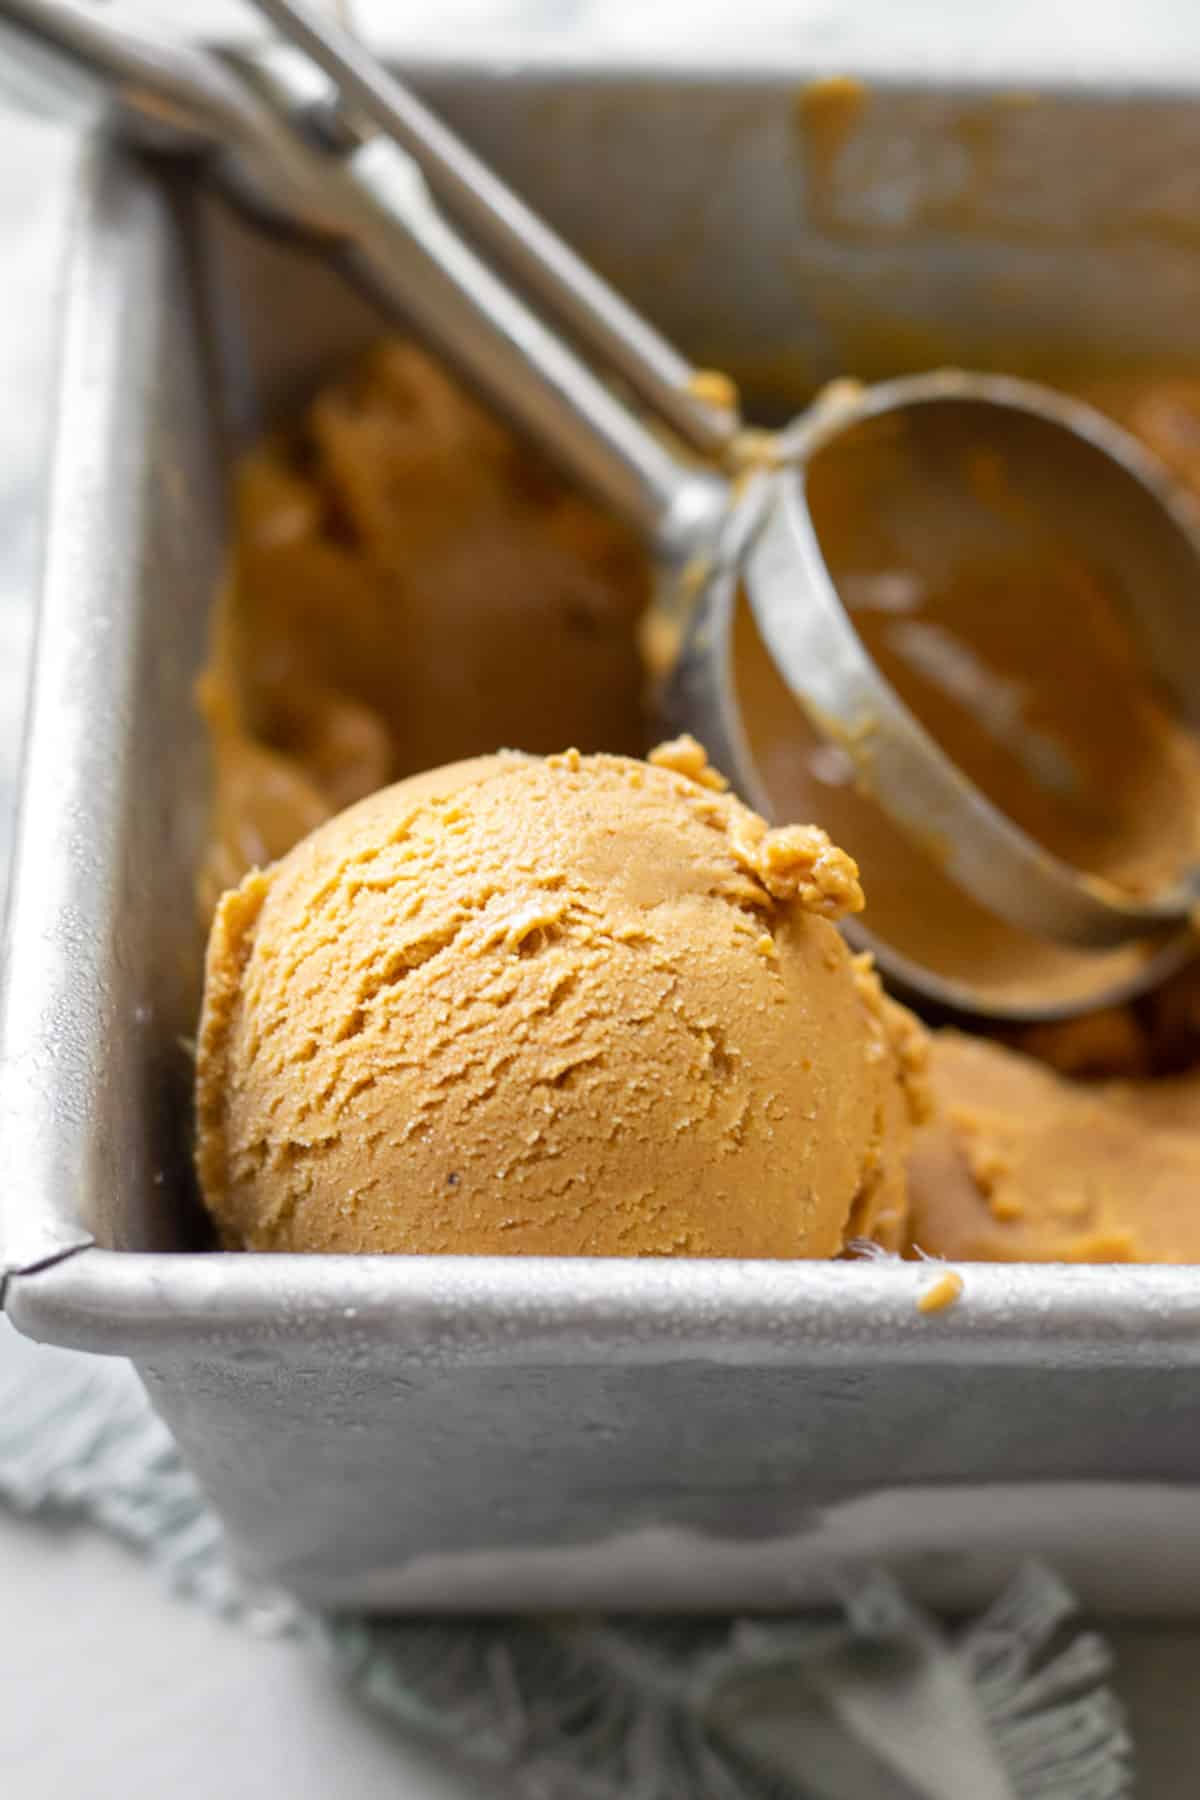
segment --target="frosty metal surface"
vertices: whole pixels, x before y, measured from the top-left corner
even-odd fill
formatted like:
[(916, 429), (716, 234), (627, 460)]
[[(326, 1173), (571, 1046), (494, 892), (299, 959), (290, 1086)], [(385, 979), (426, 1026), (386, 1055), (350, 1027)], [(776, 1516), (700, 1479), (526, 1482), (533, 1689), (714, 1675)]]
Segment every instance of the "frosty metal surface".
[[(1200, 1274), (1187, 1268), (967, 1267), (960, 1304), (926, 1318), (914, 1306), (930, 1275), (919, 1266), (183, 1255), (204, 1240), (188, 1174), (188, 1035), (194, 1026), (199, 947), (191, 887), (205, 804), (203, 744), (190, 698), (225, 540), (221, 476), (234, 447), (375, 333), (375, 321), (326, 273), (238, 232), (143, 166), (101, 146), (83, 158), (66, 316), (60, 426), (4, 993), (0, 1211), (8, 1313), (33, 1336), (133, 1358), (253, 1570), (327, 1603), (431, 1607), (789, 1605), (822, 1583), (830, 1559), (890, 1547), (924, 1592), (966, 1600), (1027, 1543), (1059, 1557), (1093, 1599), (1151, 1611), (1200, 1600)], [(870, 375), (938, 354), (1007, 367), (1085, 359), (1101, 365), (1197, 356), (1199, 252), (1179, 171), (1200, 168), (1200, 111), (1187, 98), (1074, 94), (1060, 105), (933, 89), (884, 90), (836, 169), (805, 168), (794, 80), (655, 77), (652, 109), (643, 79), (440, 74), (426, 91), (588, 253), (611, 271), (689, 349), (777, 392), (852, 366)], [(1169, 1575), (1131, 1554), (1148, 1521), (1174, 1547)]]

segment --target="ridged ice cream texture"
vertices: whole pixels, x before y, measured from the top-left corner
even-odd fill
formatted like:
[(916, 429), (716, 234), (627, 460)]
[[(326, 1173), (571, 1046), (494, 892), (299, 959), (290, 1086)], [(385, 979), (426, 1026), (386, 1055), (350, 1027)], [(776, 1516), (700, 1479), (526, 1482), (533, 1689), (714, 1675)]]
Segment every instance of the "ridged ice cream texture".
[(814, 826), (773, 830), (724, 790), (697, 745), (682, 739), (645, 762), (613, 756), (495, 754), (403, 781), (353, 806), (222, 898), (210, 937), (197, 1067), (198, 1170), (205, 1198), (227, 1246), (279, 1251), (830, 1257), (860, 1234), (895, 1249), (904, 1239), (909, 1128), (921, 1102), (922, 1033), (882, 992), (871, 967), (849, 951), (832, 921), (862, 904), (854, 864)]

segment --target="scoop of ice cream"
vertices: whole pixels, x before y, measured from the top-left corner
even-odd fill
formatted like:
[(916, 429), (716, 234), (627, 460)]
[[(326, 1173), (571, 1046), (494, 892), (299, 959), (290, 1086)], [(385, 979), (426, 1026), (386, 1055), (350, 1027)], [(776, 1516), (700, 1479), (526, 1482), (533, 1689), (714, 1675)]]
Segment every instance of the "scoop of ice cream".
[(210, 937), (197, 1075), (198, 1165), (203, 1192), (227, 1245), (270, 1250), (829, 1257), (857, 1234), (895, 1247), (903, 1239), (909, 1126), (919, 1098), (923, 1035), (882, 993), (870, 965), (850, 953), (831, 921), (862, 903), (854, 864), (812, 826), (774, 830), (734, 799), (688, 739), (644, 762), (612, 756), (488, 756), (404, 781), (353, 806), (222, 898)]
[(966, 1260), (1109, 1262), (1194, 1262), (1200, 1259), (1200, 1129), (1200, 1074), (1155, 1080), (1084, 1083), (1067, 1079), (1024, 1055), (975, 1038), (942, 1031), (933, 1043), (931, 1069), (938, 1115), (918, 1136), (911, 1163), (911, 1241), (925, 1252)]

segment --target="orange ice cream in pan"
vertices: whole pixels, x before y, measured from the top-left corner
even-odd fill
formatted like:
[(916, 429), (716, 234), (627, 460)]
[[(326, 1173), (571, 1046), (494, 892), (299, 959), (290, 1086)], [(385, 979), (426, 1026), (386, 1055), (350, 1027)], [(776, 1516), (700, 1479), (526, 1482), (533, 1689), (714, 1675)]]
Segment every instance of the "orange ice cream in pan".
[[(860, 904), (854, 862), (805, 825), (773, 832), (720, 788), (696, 746), (671, 746), (649, 766), (636, 636), (649, 578), (636, 546), (489, 419), (418, 351), (391, 344), (316, 399), (298, 429), (266, 445), (241, 468), (233, 570), (204, 692), (218, 779), (203, 905), (215, 906), (198, 1076), (200, 1181), (226, 1243), (264, 1249), (831, 1257), (861, 1239), (961, 1259), (1200, 1260), (1200, 1230), (1185, 1199), (1200, 1177), (1200, 1117), (1185, 1068), (1200, 1052), (1191, 976), (1127, 1009), (991, 1041), (934, 1033), (931, 1118), (922, 1127), (924, 1034), (842, 943), (831, 920)], [(1092, 393), (1199, 488), (1200, 387), (1142, 382)], [(1000, 928), (997, 968), (1018, 987), (1032, 956), (1070, 993), (1074, 957)], [(791, 815), (828, 825), (858, 855), (836, 788), (793, 779)], [(792, 724), (762, 705), (756, 750), (787, 797)], [(902, 908), (906, 885), (870, 839), (863, 857), (867, 902)], [(919, 884), (907, 893), (912, 931), (937, 934), (937, 907)], [(747, 640), (741, 672), (769, 686)], [(1185, 740), (1176, 757), (1186, 776), (1196, 756)]]

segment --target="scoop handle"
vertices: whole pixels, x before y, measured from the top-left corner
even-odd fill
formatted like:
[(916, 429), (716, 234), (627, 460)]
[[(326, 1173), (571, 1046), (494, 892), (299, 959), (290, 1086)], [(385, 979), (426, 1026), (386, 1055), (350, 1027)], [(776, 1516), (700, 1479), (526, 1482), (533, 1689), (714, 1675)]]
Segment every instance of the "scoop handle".
[(733, 388), (718, 400), (704, 395), (704, 379), (675, 348), (586, 263), (362, 44), (327, 15), (320, 15), (304, 0), (254, 0), (255, 6), (332, 78), (345, 102), (403, 147), (419, 166), (434, 193), (484, 248), (498, 257), (527, 294), (554, 311), (574, 338), (624, 378), (636, 394), (697, 451), (714, 456), (729, 448), (741, 427)]
[[(337, 223), (335, 252), (343, 266), (383, 304), (410, 320), (496, 408), (531, 436), (587, 490), (626, 521), (662, 560), (678, 566), (712, 549), (728, 510), (732, 491), (723, 476), (684, 461), (627, 408), (590, 367), (477, 255), (437, 207), (417, 165), (389, 134), (376, 133), (343, 149), (313, 148), (305, 195), (316, 213)], [(313, 85), (291, 59), (267, 57), (246, 69), (276, 111), (300, 120), (313, 103)]]

